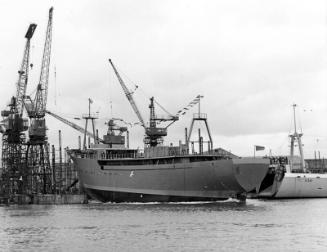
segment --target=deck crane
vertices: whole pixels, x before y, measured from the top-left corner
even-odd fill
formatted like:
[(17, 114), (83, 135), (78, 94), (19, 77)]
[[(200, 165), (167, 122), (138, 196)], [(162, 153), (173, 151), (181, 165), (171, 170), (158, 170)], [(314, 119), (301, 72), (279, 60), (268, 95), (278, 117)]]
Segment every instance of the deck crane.
[[(120, 121), (124, 123), (125, 123), (122, 119), (116, 118), (110, 118), (106, 124), (108, 125), (108, 129), (106, 134), (103, 137), (104, 140), (103, 143), (108, 145), (111, 147), (119, 146), (127, 144), (126, 145), (126, 147), (129, 148), (129, 132), (127, 127), (117, 125), (115, 122), (116, 121)], [(125, 143), (125, 137), (121, 135), (124, 133), (126, 133), (126, 138), (127, 138)]]
[(119, 136), (123, 134), (123, 133), (128, 131), (128, 128), (123, 126), (119, 126), (113, 121), (120, 121), (125, 123), (124, 120), (123, 120), (119, 118), (112, 118), (106, 123), (108, 126), (108, 133), (106, 134), (111, 135), (115, 135), (114, 131), (118, 131), (118, 134)]
[(146, 127), (146, 125), (137, 107), (132, 95), (134, 93), (129, 90), (128, 89), (125, 84), (118, 72), (110, 58), (109, 61), (119, 81), (120, 85), (121, 85), (126, 96), (138, 118), (142, 126), (143, 126), (145, 130), (145, 134), (144, 143), (149, 146), (157, 146), (157, 145), (162, 143), (163, 141), (163, 137), (168, 135), (167, 134), (167, 128), (169, 125), (166, 127), (157, 127), (157, 121), (173, 121), (173, 122), (178, 120), (178, 116), (170, 116), (166, 118), (161, 117), (157, 117), (155, 114), (154, 99), (152, 96), (150, 99), (150, 106), (149, 104), (150, 112), (150, 120), (149, 127)]

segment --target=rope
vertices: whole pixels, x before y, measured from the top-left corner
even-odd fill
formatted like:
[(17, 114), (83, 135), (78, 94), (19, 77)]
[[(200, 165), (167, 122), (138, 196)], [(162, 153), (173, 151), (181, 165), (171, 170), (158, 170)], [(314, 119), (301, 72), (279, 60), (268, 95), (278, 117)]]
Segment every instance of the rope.
[(138, 85), (129, 78), (128, 75), (123, 72), (119, 67), (115, 66), (120, 75), (124, 77), (124, 79), (127, 79), (129, 83), (133, 84), (134, 86), (134, 90), (131, 90), (131, 89), (127, 83), (126, 82), (125, 80), (124, 82), (128, 89), (132, 94), (135, 92), (138, 87)]
[[(128, 77), (128, 75), (123, 72), (120, 68), (116, 67), (117, 71), (119, 71), (119, 72), (123, 77), (127, 79), (129, 83), (133, 84), (135, 88), (132, 90), (127, 86), (125, 81), (125, 84), (128, 88), (132, 94), (138, 89), (140, 90), (147, 99), (148, 99), (152, 98), (147, 94), (146, 93), (143, 88), (138, 85)], [(173, 116), (170, 112), (165, 109), (162, 105), (161, 106), (155, 98), (154, 101), (163, 111), (165, 111), (168, 115)]]
[(154, 99), (154, 102), (163, 110), (168, 114), (171, 116), (174, 116), (169, 112), (162, 106)]

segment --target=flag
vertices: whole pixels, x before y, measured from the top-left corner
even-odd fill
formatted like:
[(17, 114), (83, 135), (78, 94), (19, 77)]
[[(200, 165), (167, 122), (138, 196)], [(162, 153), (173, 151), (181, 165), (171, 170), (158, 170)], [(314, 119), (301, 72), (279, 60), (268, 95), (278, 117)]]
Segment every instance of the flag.
[(90, 97), (89, 99), (89, 103), (92, 104), (93, 102), (93, 101)]
[(258, 151), (264, 150), (265, 148), (266, 147), (262, 146), (255, 145), (255, 150)]

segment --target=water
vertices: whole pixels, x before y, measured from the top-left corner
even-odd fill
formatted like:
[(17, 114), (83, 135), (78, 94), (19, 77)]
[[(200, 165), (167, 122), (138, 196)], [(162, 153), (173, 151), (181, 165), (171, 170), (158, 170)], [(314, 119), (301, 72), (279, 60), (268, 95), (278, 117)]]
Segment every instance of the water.
[(230, 200), (223, 202), (208, 203), (150, 204), (103, 204), (42, 206), (38, 205), (0, 207), (0, 251), (327, 251), (327, 199), (283, 200), (268, 201), (249, 199), (246, 203)]

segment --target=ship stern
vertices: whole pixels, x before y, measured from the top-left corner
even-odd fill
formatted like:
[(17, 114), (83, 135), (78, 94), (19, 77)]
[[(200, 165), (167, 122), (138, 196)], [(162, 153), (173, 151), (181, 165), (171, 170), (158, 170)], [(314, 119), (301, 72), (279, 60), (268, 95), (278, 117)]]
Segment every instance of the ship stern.
[(258, 191), (259, 188), (268, 171), (270, 162), (269, 159), (261, 158), (242, 158), (240, 159), (233, 159), (233, 172), (236, 179), (239, 184), (247, 193), (253, 191)]

